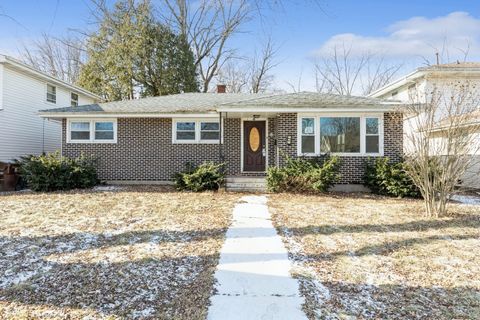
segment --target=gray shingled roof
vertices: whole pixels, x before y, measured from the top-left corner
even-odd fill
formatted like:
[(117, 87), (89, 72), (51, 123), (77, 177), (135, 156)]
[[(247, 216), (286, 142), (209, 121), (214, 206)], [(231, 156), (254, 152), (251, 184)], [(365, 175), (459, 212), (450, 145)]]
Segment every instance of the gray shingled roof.
[(396, 101), (365, 97), (330, 94), (307, 92), (302, 92), (298, 93), (281, 94), (240, 101), (237, 101), (221, 105), (222, 109), (237, 107), (270, 108), (330, 108), (353, 107), (368, 107), (383, 106), (391, 104), (400, 103)]
[(373, 98), (302, 92), (303, 93), (277, 94), (249, 94), (229, 93), (225, 94), (211, 93), (188, 93), (165, 96), (113, 102), (84, 105), (72, 108), (71, 107), (41, 110), (40, 114), (113, 114), (131, 114), (180, 113), (201, 113), (216, 112), (218, 108), (227, 109), (231, 108), (248, 107), (258, 108), (259, 112), (263, 108), (295, 108), (308, 107), (312, 108), (339, 107), (378, 107), (393, 103), (390, 99), (389, 101)]

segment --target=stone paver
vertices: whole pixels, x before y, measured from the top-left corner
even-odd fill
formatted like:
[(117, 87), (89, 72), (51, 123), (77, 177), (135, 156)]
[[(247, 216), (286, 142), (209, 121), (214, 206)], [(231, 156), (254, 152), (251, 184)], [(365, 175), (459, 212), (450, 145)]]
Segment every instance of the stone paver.
[(234, 209), (232, 225), (227, 232), (225, 243), (222, 248), (220, 260), (215, 275), (217, 281), (215, 293), (212, 297), (208, 315), (209, 320), (240, 319), (307, 319), (301, 309), (304, 299), (300, 296), (298, 282), (290, 276), (291, 263), (288, 259), (287, 251), (272, 224), (266, 203), (266, 196), (244, 196)]

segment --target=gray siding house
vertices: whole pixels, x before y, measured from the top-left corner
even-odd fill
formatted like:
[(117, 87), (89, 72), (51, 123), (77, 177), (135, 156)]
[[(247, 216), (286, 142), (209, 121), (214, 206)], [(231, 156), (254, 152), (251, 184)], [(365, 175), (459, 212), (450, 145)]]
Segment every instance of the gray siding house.
[(165, 182), (170, 181), (175, 173), (184, 170), (186, 163), (200, 164), (205, 161), (225, 162), (227, 177), (262, 177), (269, 166), (280, 166), (284, 164), (286, 155), (293, 157), (315, 157), (327, 154), (336, 154), (342, 159), (340, 184), (360, 184), (363, 173), (364, 162), (368, 157), (387, 156), (394, 160), (402, 158), (403, 133), (402, 115), (398, 110), (398, 102), (372, 98), (301, 92), (303, 93), (277, 94), (189, 93), (125, 101), (93, 104), (69, 108), (59, 108), (40, 111), (40, 117), (62, 121), (62, 154), (66, 156), (93, 155), (98, 158), (98, 172), (100, 179), (107, 181)]

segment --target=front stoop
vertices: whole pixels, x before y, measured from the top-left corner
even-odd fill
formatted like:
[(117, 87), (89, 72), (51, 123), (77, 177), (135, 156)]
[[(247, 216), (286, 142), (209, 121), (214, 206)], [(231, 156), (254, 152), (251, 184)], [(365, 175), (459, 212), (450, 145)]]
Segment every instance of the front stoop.
[(266, 192), (267, 188), (266, 181), (266, 177), (226, 177), (226, 191), (247, 192)]

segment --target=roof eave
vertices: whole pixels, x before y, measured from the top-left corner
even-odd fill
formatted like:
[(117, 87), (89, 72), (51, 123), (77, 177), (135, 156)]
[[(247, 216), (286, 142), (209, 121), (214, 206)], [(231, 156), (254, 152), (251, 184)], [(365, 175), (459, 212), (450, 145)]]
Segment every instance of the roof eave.
[(400, 78), (390, 83), (389, 83), (373, 92), (367, 95), (367, 97), (370, 97), (377, 98), (387, 93), (397, 89), (407, 84), (412, 81), (417, 79), (420, 78), (426, 74), (425, 70), (418, 69)]
[(203, 117), (207, 118), (214, 117), (218, 117), (218, 112), (191, 112), (161, 113), (120, 113), (98, 112), (39, 112), (38, 115), (42, 118), (53, 119), (76, 118), (174, 118)]
[(216, 108), (218, 112), (252, 112), (263, 113), (267, 112), (272, 113), (272, 112), (283, 113), (295, 113), (318, 112), (380, 112), (393, 111), (401, 105), (397, 103), (386, 103), (386, 104), (371, 106), (346, 106), (324, 107), (276, 107), (258, 108), (258, 106), (233, 106)]
[(25, 72), (34, 74), (38, 77), (46, 79), (48, 81), (65, 87), (72, 91), (80, 93), (85, 95), (91, 98), (93, 98), (99, 101), (103, 101), (103, 98), (87, 90), (77, 86), (73, 85), (49, 75), (46, 74), (39, 71), (8, 56), (0, 55), (0, 63), (6, 64), (12, 66)]

